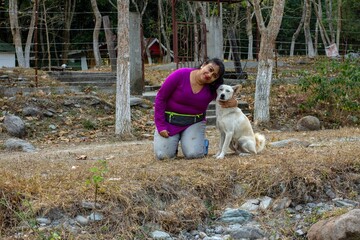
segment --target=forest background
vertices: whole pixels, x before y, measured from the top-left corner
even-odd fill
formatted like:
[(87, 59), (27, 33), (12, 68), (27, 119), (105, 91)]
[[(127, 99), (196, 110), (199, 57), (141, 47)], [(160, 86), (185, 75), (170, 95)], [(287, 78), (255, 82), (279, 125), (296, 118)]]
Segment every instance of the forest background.
[[(39, 67), (46, 66), (60, 66), (67, 61), (68, 51), (75, 50), (93, 51), (88, 57), (89, 61), (96, 65), (107, 64), (106, 60), (98, 61), (94, 43), (99, 46), (106, 44), (105, 31), (100, 31), (101, 23), (97, 19), (105, 16), (109, 17), (112, 32), (116, 34), (118, 13), (115, 1), (107, 0), (95, 0), (91, 1), (77, 0), (67, 0), (63, 1), (51, 0), (42, 0), (30, 1), (16, 0), (8, 1), (2, 0), (0, 4), (0, 39), (5, 42), (10, 43), (21, 41), (24, 52), (25, 63), (18, 58), (18, 65), (27, 67), (35, 65), (35, 38), (38, 51), (37, 55)], [(325, 48), (335, 42), (340, 54), (359, 51), (360, 27), (359, 19), (360, 3), (355, 0), (288, 0), (285, 4), (284, 13), (280, 30), (276, 42), (276, 51), (280, 56), (299, 55), (324, 55)], [(217, 15), (221, 16), (224, 28), (224, 47), (225, 59), (231, 58), (228, 29), (235, 27), (235, 38), (242, 58), (252, 59), (256, 57), (260, 39), (257, 28), (252, 5), (247, 1), (237, 1), (231, 4), (223, 3), (221, 8), (215, 3), (192, 1), (176, 1), (176, 21), (188, 22), (203, 15), (210, 16)], [(130, 11), (139, 12), (142, 19), (143, 34), (145, 38), (156, 38), (168, 48), (172, 49), (172, 36), (172, 18), (171, 7), (172, 1), (164, 1), (130, 0)], [(272, 1), (262, 1), (262, 10), (265, 20), (270, 17)], [(18, 23), (20, 40), (13, 37), (11, 29), (11, 18)], [(37, 24), (37, 35), (33, 35), (35, 20)], [(313, 51), (308, 47), (309, 37), (313, 44)], [(304, 15), (306, 11), (310, 12), (305, 20)]]

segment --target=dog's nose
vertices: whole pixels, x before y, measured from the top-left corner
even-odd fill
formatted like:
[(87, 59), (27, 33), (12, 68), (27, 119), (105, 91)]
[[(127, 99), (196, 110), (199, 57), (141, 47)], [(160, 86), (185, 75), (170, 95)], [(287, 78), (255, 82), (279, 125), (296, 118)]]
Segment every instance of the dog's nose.
[(221, 100), (224, 100), (225, 98), (225, 94), (221, 94), (220, 97)]

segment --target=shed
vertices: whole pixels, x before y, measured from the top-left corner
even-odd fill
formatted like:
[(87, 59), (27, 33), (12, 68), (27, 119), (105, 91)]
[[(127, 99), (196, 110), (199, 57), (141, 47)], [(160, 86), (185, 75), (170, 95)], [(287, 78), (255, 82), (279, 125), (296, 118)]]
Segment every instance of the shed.
[(8, 67), (10, 68), (15, 67), (15, 47), (11, 44), (4, 42), (1, 39), (0, 41), (0, 68), (4, 67)]
[[(161, 62), (161, 59), (164, 54), (165, 53), (167, 52), (167, 48), (162, 44), (161, 44), (157, 38), (145, 38), (144, 41), (145, 45), (149, 51), (151, 57), (153, 61), (154, 62), (156, 63)], [(174, 58), (173, 51), (170, 51), (170, 56), (172, 59)], [(144, 59), (147, 59), (146, 52), (144, 52)]]
[(68, 59), (67, 66), (75, 70), (88, 70), (88, 66), (87, 62), (86, 51), (78, 50), (73, 50), (68, 52)]

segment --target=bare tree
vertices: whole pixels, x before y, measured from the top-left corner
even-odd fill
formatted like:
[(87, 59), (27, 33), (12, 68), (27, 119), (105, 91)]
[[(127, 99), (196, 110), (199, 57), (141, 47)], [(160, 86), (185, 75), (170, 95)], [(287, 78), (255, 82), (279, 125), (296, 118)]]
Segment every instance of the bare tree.
[(305, 17), (304, 26), (305, 42), (307, 49), (307, 56), (314, 59), (315, 55), (314, 47), (313, 43), (310, 30), (311, 12), (311, 0), (305, 0), (305, 6), (306, 10)]
[(99, 35), (101, 27), (102, 17), (98, 8), (96, 0), (91, 0), (92, 9), (95, 17), (95, 24), (93, 34), (93, 49), (96, 66), (96, 67), (100, 67), (101, 65), (101, 57), (99, 47)]
[(197, 3), (191, 3), (187, 1), (187, 5), (190, 11), (192, 18), (193, 22), (194, 34), (194, 50), (193, 54), (194, 58), (194, 61), (197, 62), (199, 61), (199, 45), (198, 45), (200, 37), (199, 36), (199, 32), (197, 22), (197, 14), (196, 16), (197, 8)]
[[(147, 7), (148, 1), (149, 0), (143, 0), (137, 1), (141, 4), (139, 4), (138, 4), (136, 0), (131, 0), (131, 1), (134, 5), (136, 9), (136, 10), (140, 15), (141, 21), (142, 19), (144, 14)], [(139, 6), (140, 5), (141, 9), (142, 10), (140, 10)]]
[(111, 26), (109, 16), (104, 16), (103, 19), (103, 23), (106, 39), (108, 52), (109, 54), (109, 58), (111, 67), (111, 71), (115, 72), (116, 70), (116, 56), (115, 45), (116, 35), (112, 33)]
[(315, 1), (316, 0), (312, 0), (313, 2), (315, 13), (315, 14), (317, 17), (317, 26), (318, 26), (320, 31), (320, 35), (322, 39), (323, 43), (325, 46), (326, 47), (330, 45), (331, 43), (331, 41), (328, 35), (324, 25), (323, 23), (322, 16), (323, 15), (322, 10), (322, 5), (321, 0), (318, 0), (317, 4)]
[(116, 115), (115, 130), (115, 134), (123, 138), (127, 138), (132, 136), (131, 131), (131, 120), (130, 97), (130, 54), (129, 31), (129, 0), (117, 0), (118, 18), (118, 30), (117, 35), (119, 36), (117, 41), (118, 45), (117, 68), (117, 74), (116, 97)]
[(164, 14), (163, 9), (162, 0), (158, 0), (158, 7), (160, 19), (160, 28), (162, 35), (164, 39), (167, 50), (165, 56), (164, 54), (163, 61), (164, 63), (168, 63), (171, 61), (170, 52), (170, 41), (166, 33), (165, 29)]
[(332, 5), (332, 0), (325, 0), (325, 4), (327, 20), (329, 28), (330, 35), (330, 39), (331, 43), (335, 43), (335, 33), (333, 25), (333, 19), (332, 14), (333, 10)]
[(267, 27), (261, 11), (261, 0), (251, 0), (254, 7), (257, 22), (261, 37), (261, 38), (258, 67), (256, 82), (254, 118), (255, 124), (258, 124), (263, 122), (267, 122), (270, 120), (269, 105), (270, 88), (271, 86), (272, 74), (274, 62), (273, 63), (275, 45), (275, 41), (279, 32), (281, 24), (284, 11), (285, 0), (274, 0), (273, 3), (271, 15)]
[(18, 21), (18, 1), (16, 0), (12, 0), (10, 1), (9, 2), (9, 11), (10, 25), (17, 58), (18, 64), (21, 67), (29, 68), (30, 66), (30, 52), (32, 40), (34, 32), (35, 22), (35, 16), (37, 11), (35, 3), (33, 6), (30, 24), (25, 47), (25, 50), (23, 50), (21, 36), (21, 28)]
[[(143, 16), (144, 14), (148, 4), (148, 0), (141, 0), (135, 1), (137, 0), (131, 0), (131, 1), (135, 7), (135, 8), (138, 14), (139, 13), (140, 17), (140, 21), (142, 24)], [(145, 41), (145, 39), (144, 38), (143, 44), (145, 48), (145, 52), (147, 56), (148, 62), (151, 66), (152, 63), (152, 60), (150, 51), (148, 48), (150, 41)], [(139, 8), (141, 7), (141, 9)], [(139, 6), (140, 4), (140, 7)]]
[(294, 54), (295, 43), (298, 36), (300, 32), (303, 27), (305, 19), (306, 13), (306, 6), (304, 2), (303, 1), (303, 5), (302, 16), (300, 22), (297, 28), (292, 37), (291, 45), (290, 50), (290, 56), (293, 56)]
[(252, 23), (253, 14), (252, 13), (252, 7), (251, 5), (247, 0), (246, 5), (246, 31), (248, 39), (248, 60), (252, 60), (254, 59), (253, 54), (253, 40), (254, 42), (252, 29), (253, 28)]
[(336, 38), (336, 44), (338, 49), (339, 49), (340, 43), (340, 36), (342, 25), (342, 0), (338, 0), (337, 13), (337, 21)]
[(50, 43), (49, 32), (47, 18), (47, 10), (45, 5), (45, 1), (43, 1), (43, 18), (45, 29), (46, 41), (47, 45), (47, 49), (48, 65), (48, 69), (51, 70), (51, 60)]
[(70, 34), (71, 26), (75, 9), (76, 5), (76, 0), (65, 0), (64, 19), (64, 33), (63, 35), (64, 43), (62, 51), (62, 63), (67, 63), (68, 59), (68, 54), (70, 46)]

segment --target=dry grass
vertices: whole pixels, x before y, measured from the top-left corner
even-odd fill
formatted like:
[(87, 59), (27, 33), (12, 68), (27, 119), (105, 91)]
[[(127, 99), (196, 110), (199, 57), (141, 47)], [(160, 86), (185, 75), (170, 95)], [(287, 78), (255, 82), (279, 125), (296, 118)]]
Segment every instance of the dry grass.
[[(282, 148), (267, 147), (265, 151), (259, 155), (242, 157), (230, 155), (224, 160), (216, 161), (211, 155), (215, 153), (217, 144), (217, 131), (211, 128), (206, 132), (210, 140), (210, 155), (204, 159), (186, 160), (180, 156), (177, 160), (157, 161), (153, 156), (151, 141), (118, 142), (112, 143), (96, 143), (73, 145), (47, 146), (36, 153), (0, 152), (0, 188), (2, 192), (2, 202), (7, 201), (9, 206), (0, 208), (3, 219), (2, 233), (10, 232), (19, 222), (11, 211), (28, 212), (21, 199), (27, 199), (36, 215), (44, 215), (55, 217), (54, 213), (64, 213), (73, 217), (87, 212), (81, 206), (81, 201), (94, 201), (94, 188), (84, 183), (91, 177), (90, 168), (97, 166), (99, 160), (106, 160), (109, 168), (100, 189), (99, 201), (102, 205), (101, 211), (106, 217), (104, 221), (98, 224), (88, 226), (88, 235), (83, 237), (98, 236), (101, 240), (120, 235), (130, 238), (145, 231), (145, 226), (159, 226), (167, 231), (177, 232), (183, 229), (191, 229), (213, 216), (217, 216), (226, 207), (235, 207), (241, 205), (245, 199), (267, 195), (274, 198), (287, 196), (297, 203), (304, 202), (308, 196), (318, 199), (326, 198), (323, 189), (324, 185), (330, 185), (339, 196), (350, 198), (354, 190), (353, 181), (360, 178), (360, 160), (356, 151), (360, 146), (360, 130), (356, 128), (346, 128), (338, 130), (326, 130), (314, 132), (264, 132), (269, 142), (296, 137), (303, 142), (317, 143), (316, 147), (305, 147), (299, 143)], [(240, 186), (243, 190), (241, 195), (235, 189)], [(351, 141), (355, 136), (358, 141)], [(70, 233), (63, 232), (63, 237)], [(70, 234), (68, 238), (76, 238)]]

